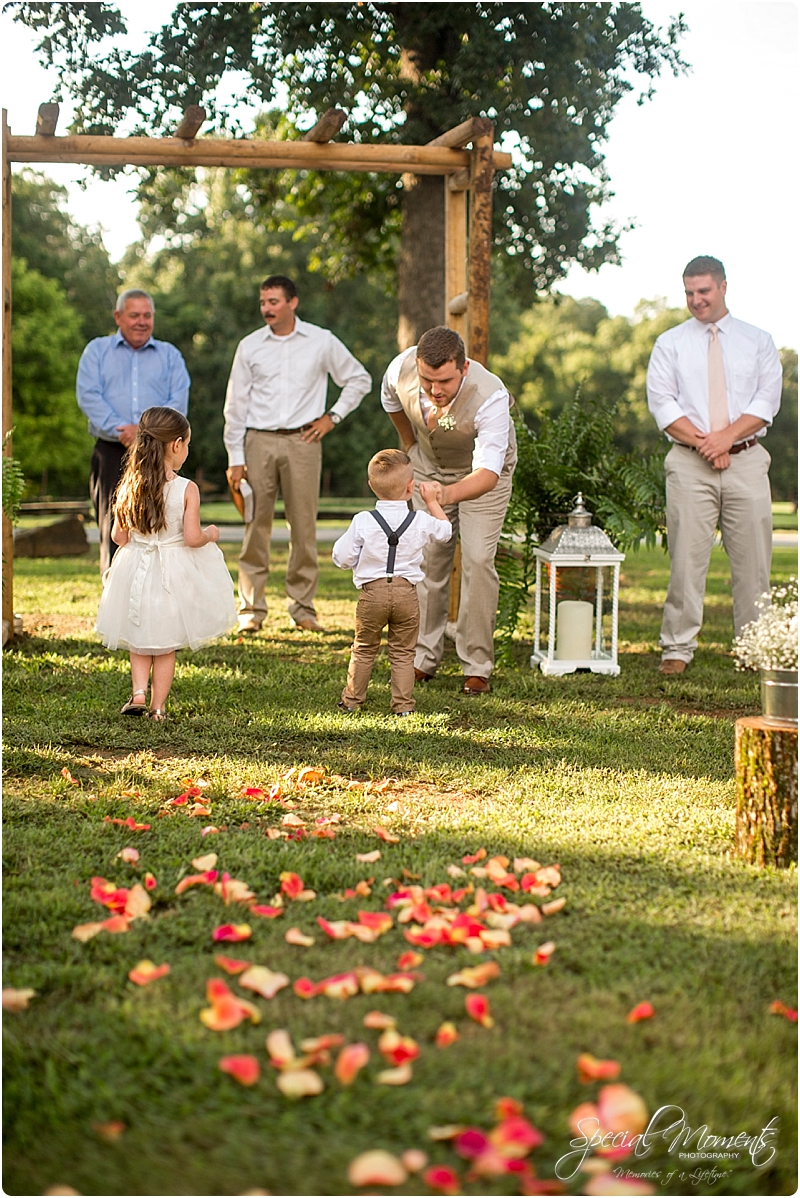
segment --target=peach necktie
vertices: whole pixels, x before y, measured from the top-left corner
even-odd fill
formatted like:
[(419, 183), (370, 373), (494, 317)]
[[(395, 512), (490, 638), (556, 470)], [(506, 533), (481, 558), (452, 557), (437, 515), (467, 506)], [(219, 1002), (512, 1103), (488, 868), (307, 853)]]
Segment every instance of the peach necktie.
[(709, 324), (708, 370), (709, 420), (710, 432), (719, 431), (728, 427), (730, 423), (728, 408), (724, 363), (718, 328), (715, 324)]

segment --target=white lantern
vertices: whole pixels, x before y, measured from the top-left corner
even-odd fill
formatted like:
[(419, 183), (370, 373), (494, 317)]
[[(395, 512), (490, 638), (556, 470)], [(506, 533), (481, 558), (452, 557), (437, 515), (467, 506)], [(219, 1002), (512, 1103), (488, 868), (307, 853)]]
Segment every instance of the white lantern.
[[(580, 492), (567, 524), (556, 528), (542, 545), (534, 548), (536, 560), (535, 623), (534, 650), (529, 663), (533, 669), (538, 665), (544, 675), (562, 675), (582, 668), (597, 673), (616, 675), (621, 671), (617, 661), (619, 569), (625, 555), (617, 550), (603, 530), (593, 525)], [(595, 604), (568, 600), (557, 603), (557, 571), (570, 568), (596, 569)], [(541, 650), (542, 584), (542, 563), (547, 564), (549, 571), (549, 622), (547, 650)], [(603, 632), (604, 569), (612, 571), (610, 646), (606, 647)]]

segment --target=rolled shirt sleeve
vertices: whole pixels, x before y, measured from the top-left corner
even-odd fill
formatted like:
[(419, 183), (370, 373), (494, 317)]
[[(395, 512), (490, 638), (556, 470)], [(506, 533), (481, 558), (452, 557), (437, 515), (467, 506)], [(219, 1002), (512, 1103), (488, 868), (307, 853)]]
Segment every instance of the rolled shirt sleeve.
[(343, 389), (331, 410), (343, 419), (358, 407), (364, 397), (372, 388), (372, 378), (365, 368), (336, 336), (330, 333), (326, 357), (327, 371), (335, 383)]
[(663, 340), (660, 336), (654, 345), (649, 362), (646, 379), (648, 407), (655, 420), (660, 432), (686, 414), (678, 401), (678, 378), (675, 357), (675, 349), (664, 344)]
[(243, 343), (240, 343), (236, 351), (228, 383), (223, 413), (225, 421), (223, 439), (228, 455), (230, 467), (245, 465), (245, 440), (252, 379), (252, 372)]
[(780, 408), (783, 380), (782, 367), (777, 349), (771, 336), (766, 333), (762, 333), (757, 355), (757, 372), (755, 392), (744, 410), (744, 414), (750, 415), (764, 420), (767, 425), (771, 425)]

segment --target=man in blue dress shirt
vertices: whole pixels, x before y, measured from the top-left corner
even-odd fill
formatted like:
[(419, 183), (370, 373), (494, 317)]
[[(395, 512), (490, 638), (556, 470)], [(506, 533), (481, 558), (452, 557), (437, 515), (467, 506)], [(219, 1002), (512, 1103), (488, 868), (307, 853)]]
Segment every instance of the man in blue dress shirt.
[(148, 292), (138, 289), (128, 289), (117, 298), (114, 317), (118, 330), (116, 334), (92, 340), (84, 350), (79, 366), (76, 385), (78, 404), (88, 420), (89, 433), (97, 439), (91, 461), (90, 491), (100, 532), (100, 572), (109, 568), (115, 548), (110, 536), (113, 519), (113, 498), (121, 476), (125, 453), (135, 439), (141, 413), (152, 406), (169, 406), (187, 415), (190, 380), (181, 352), (173, 345), (153, 338), (154, 302)]

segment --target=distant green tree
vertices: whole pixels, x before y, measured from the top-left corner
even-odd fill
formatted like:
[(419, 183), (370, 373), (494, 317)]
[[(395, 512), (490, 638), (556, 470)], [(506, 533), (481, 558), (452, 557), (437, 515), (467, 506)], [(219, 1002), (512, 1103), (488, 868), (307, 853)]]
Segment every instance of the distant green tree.
[(783, 370), (783, 382), (781, 408), (765, 439), (765, 446), (772, 456), (770, 476), (773, 500), (797, 503), (798, 494), (798, 355), (796, 350), (783, 348), (780, 352)]
[(74, 221), (66, 211), (67, 189), (55, 183), (44, 174), (27, 168), (12, 176), (13, 211), (12, 232), (12, 255), (25, 260), (29, 268), (59, 283), (69, 303), (78, 314), (84, 341), (114, 331), (112, 312), (120, 281), (118, 271), (111, 263), (99, 232), (90, 230)]
[(86, 420), (76, 405), (74, 384), (83, 338), (80, 319), (57, 282), (29, 268), (23, 259), (13, 259), (12, 264), (13, 306), (12, 351), (13, 448), (30, 488), (44, 493), (77, 495), (86, 493), (92, 442), (86, 430)]
[[(200, 479), (222, 489), (227, 459), (222, 441), (223, 409), (227, 381), (236, 345), (242, 337), (263, 325), (258, 308), (259, 283), (269, 274), (284, 273), (296, 279), (300, 295), (299, 316), (332, 330), (364, 364), (373, 377), (373, 388), (357, 410), (323, 441), (323, 489), (344, 496), (364, 493), (367, 461), (379, 448), (396, 444), (396, 435), (378, 401), (380, 379), (396, 349), (396, 301), (363, 276), (331, 284), (309, 270), (310, 245), (287, 232), (270, 230), (258, 205), (233, 172), (207, 171), (202, 183), (187, 194), (170, 174), (161, 177), (142, 214), (148, 240), (156, 232), (167, 235), (167, 246), (150, 253), (145, 240), (130, 249), (122, 264), (126, 285), (142, 285), (153, 292), (157, 305), (157, 335), (176, 344), (184, 355), (192, 380), (189, 416), (194, 431), (189, 467), (201, 472)], [(160, 209), (171, 208), (168, 224), (161, 223)], [(328, 403), (333, 403), (339, 390), (331, 383)]]

